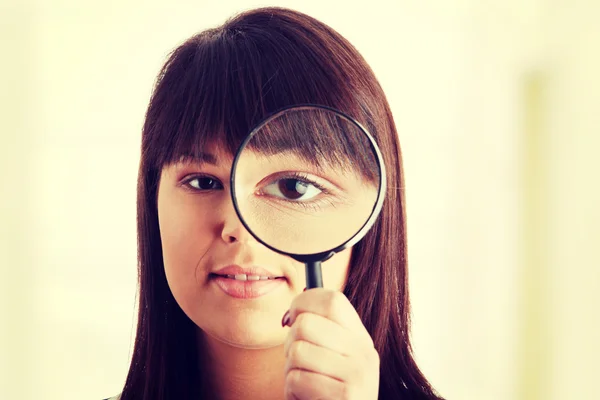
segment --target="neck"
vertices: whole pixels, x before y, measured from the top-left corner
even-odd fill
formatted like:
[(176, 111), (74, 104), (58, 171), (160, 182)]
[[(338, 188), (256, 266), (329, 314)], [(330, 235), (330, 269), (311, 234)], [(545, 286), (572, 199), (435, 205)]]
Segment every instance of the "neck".
[(202, 363), (201, 371), (210, 378), (208, 398), (222, 400), (243, 400), (247, 399), (280, 400), (284, 398), (284, 377), (283, 373), (285, 365), (283, 345), (265, 349), (247, 349), (236, 347), (219, 341), (207, 335), (200, 332), (199, 337), (201, 353), (200, 358)]

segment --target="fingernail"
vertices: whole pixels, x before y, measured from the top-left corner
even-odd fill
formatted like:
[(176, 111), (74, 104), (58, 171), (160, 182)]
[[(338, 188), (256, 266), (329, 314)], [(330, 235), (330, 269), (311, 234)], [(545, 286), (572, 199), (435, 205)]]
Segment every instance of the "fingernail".
[(288, 309), (284, 315), (282, 321), (282, 327), (289, 326), (290, 318), (290, 312)]
[(303, 290), (304, 291), (306, 291), (307, 290), (306, 286)]

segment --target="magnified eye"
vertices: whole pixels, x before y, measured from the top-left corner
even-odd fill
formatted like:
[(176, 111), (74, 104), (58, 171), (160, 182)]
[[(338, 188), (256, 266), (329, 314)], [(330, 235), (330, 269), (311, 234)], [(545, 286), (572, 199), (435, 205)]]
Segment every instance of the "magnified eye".
[(281, 198), (286, 200), (303, 201), (310, 200), (317, 196), (325, 190), (318, 185), (318, 184), (305, 177), (292, 176), (290, 177), (283, 177), (276, 180), (264, 187), (261, 191), (261, 193)]

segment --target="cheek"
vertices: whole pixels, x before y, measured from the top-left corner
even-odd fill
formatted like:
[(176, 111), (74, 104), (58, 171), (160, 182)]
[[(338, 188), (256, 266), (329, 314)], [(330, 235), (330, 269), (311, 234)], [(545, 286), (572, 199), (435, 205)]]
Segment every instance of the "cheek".
[(323, 283), (325, 288), (341, 291), (344, 289), (349, 271), (351, 254), (352, 254), (352, 249), (347, 249), (339, 253), (338, 253), (322, 264)]
[[(322, 275), (324, 288), (338, 291), (342, 291), (345, 287), (350, 267), (350, 261), (352, 253), (352, 247), (336, 254), (328, 260), (322, 263)], [(296, 284), (295, 289), (296, 293), (300, 293), (305, 286), (306, 288), (305, 269), (305, 264), (282, 255), (277, 255), (293, 265), (296, 270)]]
[(169, 285), (175, 296), (181, 293), (190, 285), (195, 285), (197, 277), (196, 272), (199, 263), (209, 250), (213, 239), (213, 227), (208, 213), (202, 212), (201, 208), (177, 199), (175, 196), (163, 195), (158, 198), (158, 208), (159, 224), (165, 271)]

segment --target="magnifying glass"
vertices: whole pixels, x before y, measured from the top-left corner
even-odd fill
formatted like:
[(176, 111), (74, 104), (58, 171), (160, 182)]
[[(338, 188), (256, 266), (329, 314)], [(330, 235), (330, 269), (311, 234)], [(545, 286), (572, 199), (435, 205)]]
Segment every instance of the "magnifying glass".
[(370, 230), (381, 210), (386, 186), (384, 162), (376, 142), (366, 129), (351, 117), (330, 107), (309, 104), (287, 107), (272, 114), (255, 127), (240, 146), (233, 161), (230, 186), (233, 205), (240, 220), (249, 233), (259, 242), (274, 251), (305, 263), (307, 289), (322, 287), (321, 264), (335, 254), (357, 243)]

